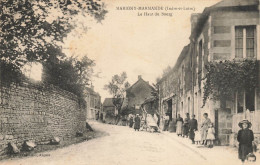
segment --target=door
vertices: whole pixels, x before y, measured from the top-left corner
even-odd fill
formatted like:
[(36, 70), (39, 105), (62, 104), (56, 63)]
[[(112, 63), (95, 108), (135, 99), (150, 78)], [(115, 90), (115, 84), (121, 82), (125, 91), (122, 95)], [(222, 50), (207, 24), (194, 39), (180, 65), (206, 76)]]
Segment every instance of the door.
[(168, 108), (167, 112), (169, 116), (169, 120), (172, 121), (172, 99), (171, 99), (167, 101), (168, 107)]

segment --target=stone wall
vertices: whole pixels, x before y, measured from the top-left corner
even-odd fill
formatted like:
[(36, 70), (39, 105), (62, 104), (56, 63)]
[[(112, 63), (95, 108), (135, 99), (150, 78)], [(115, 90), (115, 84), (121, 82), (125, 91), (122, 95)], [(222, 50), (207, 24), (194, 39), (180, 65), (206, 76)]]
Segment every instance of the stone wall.
[(81, 108), (77, 97), (71, 93), (60, 89), (52, 85), (45, 85), (41, 84), (39, 85), (24, 83), (18, 86), (12, 85), (8, 87), (0, 84), (0, 150), (6, 147), (8, 142), (15, 142), (18, 146), (22, 144), (24, 140), (32, 140), (38, 143), (46, 142), (54, 137), (58, 137), (62, 140), (64, 140), (75, 136), (77, 131), (85, 131), (86, 113), (83, 108)]

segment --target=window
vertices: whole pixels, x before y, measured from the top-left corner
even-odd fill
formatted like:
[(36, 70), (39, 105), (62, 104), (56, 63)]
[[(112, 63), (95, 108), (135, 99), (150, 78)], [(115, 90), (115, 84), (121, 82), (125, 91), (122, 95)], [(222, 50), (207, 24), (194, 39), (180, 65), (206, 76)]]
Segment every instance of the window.
[(242, 58), (246, 57), (248, 58), (252, 58), (256, 57), (256, 26), (237, 26), (239, 27), (235, 27), (235, 57), (238, 58)]
[(237, 113), (243, 113), (244, 105), (244, 92), (239, 91), (238, 93), (237, 91)]
[(247, 57), (252, 58), (254, 58), (255, 54), (255, 27), (251, 26), (249, 27), (247, 27), (246, 30), (246, 53)]
[(181, 113), (183, 113), (184, 107), (183, 106), (183, 102), (181, 102)]
[(188, 113), (192, 112), (190, 110), (190, 97), (188, 97)]
[(246, 109), (250, 109), (248, 110), (253, 111), (255, 110), (255, 94), (254, 90), (248, 90), (247, 92), (246, 90), (245, 97), (246, 104), (245, 102), (246, 106)]
[(238, 91), (237, 94), (237, 113), (243, 113), (245, 109), (246, 110), (255, 111), (255, 90), (247, 90), (245, 91)]
[(201, 76), (202, 70), (202, 64), (203, 60), (202, 55), (203, 57), (203, 45), (202, 40), (200, 40), (199, 45), (199, 53), (198, 60), (199, 58), (198, 65), (198, 84), (200, 89), (201, 87), (201, 78), (202, 74)]

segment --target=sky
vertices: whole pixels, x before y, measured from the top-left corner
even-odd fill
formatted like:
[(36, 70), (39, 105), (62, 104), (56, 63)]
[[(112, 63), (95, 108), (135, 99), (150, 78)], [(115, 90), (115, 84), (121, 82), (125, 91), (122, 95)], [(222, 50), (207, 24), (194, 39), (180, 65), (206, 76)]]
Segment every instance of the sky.
[[(124, 71), (127, 73), (130, 84), (134, 84), (137, 80), (138, 75), (142, 75), (143, 79), (151, 84), (155, 82), (156, 78), (162, 75), (163, 70), (169, 65), (173, 67), (183, 47), (189, 44), (189, 38), (191, 29), (190, 24), (190, 17), (192, 13), (201, 13), (204, 9), (220, 1), (221, 0), (183, 0), (181, 1), (175, 0), (107, 0), (105, 2), (108, 13), (102, 23), (96, 23), (96, 21), (90, 18), (80, 18), (82, 22), (86, 23), (89, 28), (86, 32), (76, 30), (68, 36), (65, 42), (66, 48), (65, 53), (69, 55), (76, 55), (81, 56), (86, 55), (95, 61), (96, 65), (94, 69), (95, 73), (99, 73), (99, 77), (93, 77), (92, 81), (95, 91), (99, 93), (103, 99), (112, 96), (102, 88), (109, 82), (113, 75), (122, 73)], [(159, 12), (160, 16), (138, 16), (138, 12), (142, 13), (146, 11), (130, 10), (118, 10), (115, 8), (124, 6), (139, 7), (150, 7), (154, 6), (167, 7), (177, 7), (195, 9), (193, 10), (167, 11), (147, 11), (151, 13)], [(172, 13), (172, 16), (162, 16), (162, 12), (167, 13)]]

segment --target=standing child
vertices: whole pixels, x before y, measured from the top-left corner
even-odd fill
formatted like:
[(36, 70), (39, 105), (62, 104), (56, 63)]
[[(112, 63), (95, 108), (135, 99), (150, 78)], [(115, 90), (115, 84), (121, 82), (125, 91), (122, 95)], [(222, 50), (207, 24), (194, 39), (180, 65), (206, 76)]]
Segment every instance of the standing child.
[(251, 123), (247, 120), (242, 120), (244, 121), (239, 122), (238, 126), (242, 129), (238, 131), (238, 134), (237, 139), (239, 143), (239, 147), (238, 151), (239, 155), (239, 160), (240, 158), (242, 162), (244, 162), (248, 154), (253, 152), (252, 141), (254, 140), (254, 136), (253, 131), (249, 129), (251, 127)]
[(209, 143), (208, 147), (211, 148), (213, 148), (213, 143), (215, 139), (215, 132), (214, 127), (212, 122), (209, 126), (208, 131), (207, 138), (207, 142), (209, 142)]
[(201, 131), (200, 133), (197, 129), (194, 133), (195, 133), (195, 137), (194, 140), (197, 145), (200, 144), (201, 138)]

